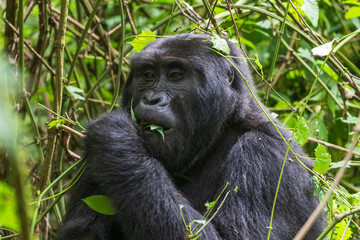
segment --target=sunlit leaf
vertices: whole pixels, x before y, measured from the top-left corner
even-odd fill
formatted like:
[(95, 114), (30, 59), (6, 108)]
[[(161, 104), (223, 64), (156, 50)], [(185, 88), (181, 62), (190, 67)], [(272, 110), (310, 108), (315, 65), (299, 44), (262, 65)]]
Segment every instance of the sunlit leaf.
[(226, 54), (230, 54), (230, 49), (226, 40), (222, 38), (216, 34), (214, 33), (212, 38), (211, 41), (213, 44), (212, 48)]
[(350, 7), (348, 11), (345, 14), (345, 18), (348, 19), (356, 17), (360, 17), (360, 7), (354, 6), (352, 7)]
[(80, 94), (85, 92), (81, 89), (73, 86), (65, 86), (65, 87), (70, 94), (75, 98), (73, 99), (84, 100), (86, 99), (81, 95)]
[(331, 52), (335, 39), (332, 40), (332, 41), (325, 44), (319, 46), (312, 49), (311, 51), (314, 56), (326, 56)]
[(18, 217), (16, 199), (15, 192), (11, 187), (4, 183), (0, 181), (0, 226), (16, 231), (20, 231), (20, 222)]
[(301, 8), (308, 18), (313, 26), (317, 28), (319, 16), (319, 9), (318, 4), (316, 0), (304, 0), (304, 2)]
[(55, 120), (49, 123), (48, 125), (48, 129), (50, 129), (55, 126), (59, 124), (60, 126), (64, 124), (65, 122), (65, 120), (63, 119), (58, 119), (60, 120)]
[(116, 214), (116, 210), (111, 201), (109, 198), (103, 195), (95, 195), (82, 199), (89, 207), (98, 212), (102, 214), (108, 215), (112, 215)]
[(346, 218), (342, 220), (342, 221), (335, 225), (335, 226), (334, 230), (329, 232), (327, 236), (331, 236), (331, 239), (334, 240), (347, 240), (352, 239), (352, 232), (351, 228), (347, 227), (347, 225)]
[(316, 158), (314, 165), (314, 171), (315, 171), (321, 174), (324, 174), (328, 168), (331, 162), (331, 156), (330, 154), (326, 152), (326, 150), (325, 146), (319, 144), (316, 148), (315, 150), (315, 154)]
[(155, 34), (149, 30), (148, 29), (145, 33), (143, 30), (141, 34), (140, 34), (131, 42), (130, 43), (134, 48), (136, 52), (139, 52), (151, 42), (155, 40), (156, 40)]

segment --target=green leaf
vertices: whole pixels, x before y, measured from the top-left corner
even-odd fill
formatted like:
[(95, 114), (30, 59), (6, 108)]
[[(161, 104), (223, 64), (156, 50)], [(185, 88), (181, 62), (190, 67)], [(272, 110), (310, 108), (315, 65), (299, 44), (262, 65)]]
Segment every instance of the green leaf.
[(324, 174), (328, 168), (331, 162), (331, 156), (330, 154), (326, 152), (326, 150), (325, 146), (319, 144), (316, 148), (315, 150), (315, 154), (316, 158), (314, 165), (314, 171), (315, 171), (321, 174)]
[(208, 210), (214, 207), (216, 203), (216, 201), (212, 201), (214, 202), (209, 202), (205, 203), (205, 206), (207, 209)]
[(204, 225), (206, 224), (206, 220), (194, 220), (194, 222)]
[(148, 128), (152, 131), (156, 131), (161, 134), (162, 137), (164, 142), (165, 142), (164, 134), (163, 131), (163, 127), (155, 124), (151, 124), (149, 125), (142, 126), (146, 129), (147, 128)]
[(306, 143), (308, 139), (310, 131), (306, 121), (305, 118), (301, 117), (299, 120), (298, 127), (296, 130), (297, 143), (300, 145), (302, 145)]
[(308, 18), (313, 26), (316, 27), (318, 26), (319, 13), (319, 9), (318, 4), (316, 0), (304, 0), (304, 2), (301, 8)]
[(145, 31), (147, 32), (142, 31), (142, 33), (137, 36), (130, 44), (133, 46), (136, 52), (139, 52), (151, 42), (155, 40), (156, 40), (155, 34), (149, 30)]
[(130, 112), (131, 110), (131, 117), (132, 121), (136, 122), (137, 120), (134, 113), (133, 108), (133, 97), (131, 100)]
[(226, 54), (230, 54), (230, 49), (226, 40), (224, 39), (223, 39), (216, 34), (214, 33), (212, 38), (211, 41), (213, 44), (212, 48)]
[(73, 99), (84, 100), (86, 99), (81, 95), (80, 94), (80, 93), (84, 93), (85, 92), (81, 89), (73, 86), (65, 86), (65, 87), (70, 94), (75, 98)]
[(327, 236), (330, 236), (332, 240), (347, 240), (352, 239), (352, 232), (351, 228), (347, 227), (347, 225), (346, 218), (342, 220), (342, 221), (335, 225), (333, 232), (331, 230)]
[(356, 17), (360, 17), (360, 7), (354, 6), (355, 7), (350, 7), (348, 11), (347, 11), (345, 15), (345, 19), (348, 19)]
[(65, 119), (58, 119), (60, 120), (55, 120), (49, 123), (48, 125), (48, 129), (50, 129), (55, 126), (59, 124), (61, 126), (65, 123)]
[(4, 183), (0, 181), (0, 226), (10, 229), (14, 231), (19, 231), (20, 229), (20, 222), (17, 213), (18, 208), (16, 199), (15, 192), (11, 187)]
[(340, 118), (341, 122), (349, 124), (355, 124), (360, 120), (356, 117), (352, 116), (348, 117), (346, 118), (348, 119), (341, 118), (341, 120)]
[(95, 195), (82, 199), (89, 207), (98, 212), (102, 214), (109, 215), (114, 215), (116, 214), (116, 210), (111, 201), (109, 198), (103, 195)]

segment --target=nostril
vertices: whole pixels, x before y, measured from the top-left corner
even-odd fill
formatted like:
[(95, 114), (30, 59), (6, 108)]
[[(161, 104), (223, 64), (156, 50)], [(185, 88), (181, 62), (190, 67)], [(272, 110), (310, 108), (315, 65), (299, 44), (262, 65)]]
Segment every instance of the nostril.
[(162, 107), (167, 105), (169, 101), (168, 102), (168, 97), (166, 93), (164, 92), (157, 92), (149, 91), (144, 95), (142, 100), (145, 105), (154, 106), (160, 106)]

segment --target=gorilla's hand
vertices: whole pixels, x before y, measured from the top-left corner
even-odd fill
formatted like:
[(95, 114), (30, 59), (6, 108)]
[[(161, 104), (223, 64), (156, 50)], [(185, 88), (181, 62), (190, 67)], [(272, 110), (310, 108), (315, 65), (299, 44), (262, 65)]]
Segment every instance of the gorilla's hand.
[(91, 122), (88, 127), (88, 132), (85, 139), (86, 155), (93, 159), (100, 159), (107, 160), (109, 156), (113, 156), (113, 153), (121, 154), (127, 154), (129, 151), (132, 154), (140, 150), (140, 153), (144, 153), (141, 141), (138, 134), (138, 125), (131, 120), (127, 113), (118, 111), (110, 114), (104, 114), (96, 120)]
[[(115, 112), (109, 115), (104, 115), (89, 125), (86, 141), (86, 154), (89, 159), (88, 164), (88, 171), (99, 185), (101, 192), (112, 199), (117, 209), (115, 220), (122, 227), (122, 231), (127, 238), (140, 239), (182, 239), (185, 234), (185, 227), (180, 214), (179, 205), (184, 205), (183, 214), (187, 222), (197, 219), (201, 219), (201, 215), (194, 209), (176, 188), (162, 164), (148, 154), (144, 147), (142, 138), (138, 134), (139, 130), (137, 124), (131, 121), (130, 117), (125, 112)], [(218, 234), (210, 223), (202, 234), (207, 239), (218, 239)]]

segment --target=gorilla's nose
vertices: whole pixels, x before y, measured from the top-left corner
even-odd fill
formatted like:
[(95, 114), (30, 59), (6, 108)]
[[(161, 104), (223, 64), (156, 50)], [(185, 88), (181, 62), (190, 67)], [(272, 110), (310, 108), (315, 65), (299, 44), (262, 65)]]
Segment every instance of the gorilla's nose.
[(152, 90), (148, 91), (143, 95), (143, 96), (140, 102), (141, 105), (146, 108), (161, 108), (167, 106), (169, 103), (169, 96), (164, 92), (163, 91), (159, 92)]

